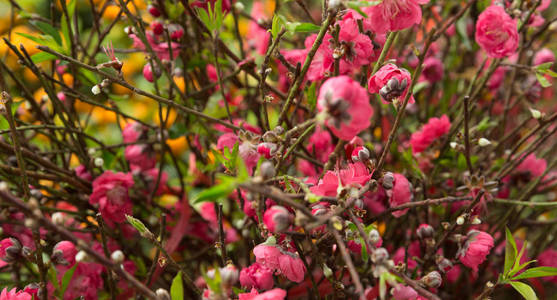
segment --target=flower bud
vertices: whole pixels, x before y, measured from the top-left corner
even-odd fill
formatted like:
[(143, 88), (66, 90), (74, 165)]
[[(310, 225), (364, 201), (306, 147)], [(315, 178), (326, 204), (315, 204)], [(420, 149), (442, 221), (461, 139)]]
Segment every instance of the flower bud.
[(440, 273), (436, 271), (433, 271), (429, 273), (421, 279), (421, 282), (428, 287), (432, 288), (436, 288), (440, 286), (442, 283), (442, 279)]
[(151, 27), (153, 31), (154, 34), (158, 36), (159, 35), (163, 34), (164, 30), (164, 27), (162, 23), (158, 21), (155, 21), (151, 23)]
[(444, 257), (440, 256), (436, 259), (437, 268), (438, 267), (441, 272), (445, 273), (450, 270), (453, 266), (452, 262), (448, 259)]
[(157, 295), (158, 299), (159, 300), (171, 300), (171, 298), (167, 290), (160, 288), (156, 290), (155, 294)]
[(322, 268), (323, 270), (323, 274), (326, 276), (324, 277), (330, 278), (333, 274), (332, 270), (325, 264), (324, 263)]
[(98, 167), (102, 167), (104, 164), (104, 160), (101, 158), (95, 158), (94, 163), (95, 166)]
[(276, 154), (277, 146), (276, 144), (267, 142), (263, 142), (265, 143), (260, 143), (257, 148), (257, 152), (263, 156), (267, 159), (271, 158), (272, 157)]
[(101, 93), (101, 89), (99, 85), (97, 84), (98, 85), (94, 85), (91, 90), (94, 95), (97, 95)]
[(260, 168), (260, 175), (266, 180), (271, 178), (275, 176), (276, 173), (275, 168), (272, 162), (268, 161), (265, 161), (261, 163)]
[(389, 190), (393, 188), (394, 178), (394, 174), (390, 172), (387, 172), (383, 177), (382, 181), (382, 185), (385, 189)]
[(361, 162), (369, 160), (370, 156), (370, 152), (369, 151), (366, 147), (362, 146), (358, 146), (360, 147), (356, 147), (352, 152), (352, 161), (355, 162), (361, 161)]
[(372, 229), (369, 233), (368, 235), (369, 235), (370, 242), (374, 244), (372, 245), (376, 245), (380, 240), (381, 242), (381, 237), (379, 233), (376, 229)]
[(531, 114), (534, 119), (540, 119), (542, 115), (540, 111), (535, 109), (530, 108), (530, 110)]
[(176, 24), (172, 24), (170, 25), (169, 26), (170, 38), (175, 41), (180, 39), (184, 34), (184, 30), (181, 25)]
[(111, 260), (116, 263), (119, 264), (123, 263), (125, 257), (122, 251), (120, 250), (115, 250), (111, 255)]
[(245, 8), (244, 4), (240, 2), (235, 2), (234, 5), (234, 9), (238, 12), (240, 12), (244, 10)]
[(154, 82), (154, 76), (151, 65), (150, 63), (146, 63), (143, 69), (143, 75), (145, 79), (149, 82)]
[(76, 260), (77, 249), (73, 243), (69, 241), (61, 241), (54, 246), (53, 251), (51, 256), (51, 260), (54, 264), (58, 264), (66, 266), (70, 266), (74, 264)]
[(21, 256), (22, 249), (22, 245), (21, 244), (17, 239), (13, 238), (6, 238), (0, 241), (0, 259), (8, 263), (10, 263), (14, 262), (17, 258)]
[(484, 138), (480, 138), (478, 141), (478, 145), (482, 147), (485, 147), (491, 144), (491, 141), (487, 140), (489, 139)]
[(463, 225), (465, 221), (464, 215), (463, 217), (462, 215), (458, 217), (456, 221), (456, 224), (459, 225)]
[(88, 154), (91, 156), (95, 154), (96, 153), (96, 149), (94, 148), (89, 148), (88, 150)]
[(54, 212), (51, 217), (54, 224), (59, 226), (63, 226), (65, 222), (65, 217), (63, 213), (59, 212)]
[(389, 258), (389, 254), (387, 250), (386, 249), (381, 247), (382, 248), (378, 248), (372, 253), (371, 258), (372, 261), (377, 264), (380, 264), (384, 262)]
[(267, 210), (264, 215), (263, 218), (264, 223), (271, 232), (276, 233), (282, 232), (288, 228), (292, 222), (292, 216), (287, 209), (279, 205), (275, 205), (268, 209)]
[(76, 262), (86, 262), (88, 260), (88, 256), (86, 252), (82, 250), (76, 254), (75, 259)]
[(39, 294), (40, 290), (40, 285), (37, 283), (35, 283), (33, 282), (24, 287), (23, 291), (26, 293), (30, 294), (30, 295), (35, 297), (31, 299), (42, 299)]
[(237, 268), (233, 265), (229, 264), (224, 267), (219, 269), (221, 278), (223, 285), (229, 287), (235, 285), (238, 280), (239, 276), (239, 272)]
[(161, 13), (159, 9), (155, 5), (149, 4), (147, 7), (148, 12), (154, 17), (160, 17), (161, 15)]
[(422, 224), (416, 229), (416, 233), (417, 235), (420, 239), (431, 238), (433, 237), (434, 231), (433, 227), (428, 224)]

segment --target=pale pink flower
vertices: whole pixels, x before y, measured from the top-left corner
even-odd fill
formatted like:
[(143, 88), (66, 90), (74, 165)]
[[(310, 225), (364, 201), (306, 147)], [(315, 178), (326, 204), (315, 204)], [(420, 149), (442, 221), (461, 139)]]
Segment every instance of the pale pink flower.
[(279, 269), (281, 274), (291, 281), (299, 283), (302, 282), (305, 277), (306, 268), (303, 262), (298, 255), (290, 252), (286, 252), (286, 253), (279, 256)]
[(536, 53), (533, 59), (533, 65), (539, 65), (550, 62), (555, 62), (555, 55), (552, 50), (551, 50), (547, 48), (543, 48), (537, 52)]
[(321, 86), (317, 103), (317, 107), (320, 112), (326, 112), (327, 116), (325, 123), (334, 134), (341, 139), (348, 141), (362, 131), (370, 126), (371, 122), (370, 120), (373, 114), (373, 109), (369, 103), (369, 98), (364, 88), (348, 76), (340, 76), (329, 79)]
[[(538, 265), (540, 266), (557, 267), (557, 250), (551, 249), (553, 248), (549, 248), (545, 250), (538, 256)], [(547, 277), (543, 277), (544, 280), (549, 281), (555, 283), (557, 283), (557, 276), (549, 276)]]
[(410, 143), (414, 154), (422, 152), (426, 149), (436, 140), (448, 133), (450, 129), (451, 125), (449, 119), (445, 114), (439, 118), (434, 117), (429, 119), (427, 124), (426, 124), (418, 131), (414, 132), (411, 136)]
[(31, 300), (32, 296), (26, 292), (22, 291), (18, 291), (15, 287), (11, 290), (10, 289), (9, 291), (7, 287), (5, 287), (0, 294), (0, 300)]
[(89, 199), (89, 203), (93, 205), (98, 203), (100, 213), (107, 223), (121, 223), (125, 222), (125, 214), (132, 215), (132, 204), (128, 195), (128, 189), (132, 187), (134, 183), (132, 175), (129, 173), (114, 173), (110, 171), (106, 171), (93, 181), (93, 191)]
[(402, 284), (398, 284), (392, 291), (393, 299), (398, 300), (413, 300), (417, 298), (418, 297), (418, 293), (412, 288), (408, 286)]
[(427, 4), (430, 0), (384, 0), (377, 5), (370, 6), (362, 9), (370, 18), (373, 31), (380, 33), (385, 33), (389, 31), (398, 31), (403, 30), (421, 22), (422, 17), (422, 13), (420, 5)]
[[(400, 99), (401, 102), (406, 96), (409, 91), (409, 88), (412, 82), (410, 73), (405, 68), (399, 68), (395, 65), (389, 63), (380, 68), (377, 72), (370, 77), (368, 83), (368, 91), (371, 93), (379, 93), (385, 103), (389, 103), (396, 99)], [(413, 95), (411, 95), (408, 103), (414, 103), (415, 101)]]
[(284, 300), (287, 294), (285, 290), (279, 288), (275, 288), (275, 289), (259, 294), (257, 290), (256, 289), (252, 289), (250, 293), (240, 293), (239, 296), (239, 300)]
[(482, 231), (472, 230), (467, 233), (467, 240), (457, 254), (457, 256), (462, 263), (466, 266), (476, 271), (477, 271), (479, 265), (484, 262), (487, 256), (494, 245), (493, 237), (487, 233)]
[[(396, 207), (405, 203), (412, 201), (413, 196), (412, 191), (412, 187), (408, 180), (402, 174), (394, 173), (393, 189), (387, 191), (387, 195), (389, 196), (389, 205), (392, 207)], [(391, 214), (397, 218), (407, 213), (408, 209), (393, 211)]]
[(282, 254), (279, 248), (273, 245), (260, 244), (256, 246), (253, 250), (253, 252), (256, 258), (256, 262), (272, 270), (278, 270), (280, 266), (279, 262), (279, 258)]
[(273, 233), (278, 233), (282, 232), (288, 228), (292, 222), (293, 217), (285, 207), (277, 205), (274, 205), (266, 210), (263, 216), (263, 221), (267, 228)]
[(265, 290), (272, 288), (274, 283), (273, 280), (273, 271), (270, 269), (256, 262), (250, 266), (242, 269), (240, 273), (240, 282), (243, 287), (260, 289)]
[(476, 24), (476, 41), (484, 51), (486, 51), (488, 56), (494, 58), (502, 58), (507, 57), (515, 53), (518, 46), (519, 35), (517, 29), (517, 21), (513, 19), (506, 13), (504, 8), (498, 5), (491, 5), (481, 13)]

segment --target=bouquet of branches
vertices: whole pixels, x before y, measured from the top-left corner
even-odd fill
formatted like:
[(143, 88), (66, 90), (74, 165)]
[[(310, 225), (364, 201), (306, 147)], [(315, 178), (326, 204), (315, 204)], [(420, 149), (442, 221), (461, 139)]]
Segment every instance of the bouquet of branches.
[(61, 299), (259, 300), (274, 299), (554, 299), (557, 292), (557, 116), (554, 83), (557, 28), (557, 2), (550, 0), (100, 0), (7, 0), (0, 3), (0, 300)]

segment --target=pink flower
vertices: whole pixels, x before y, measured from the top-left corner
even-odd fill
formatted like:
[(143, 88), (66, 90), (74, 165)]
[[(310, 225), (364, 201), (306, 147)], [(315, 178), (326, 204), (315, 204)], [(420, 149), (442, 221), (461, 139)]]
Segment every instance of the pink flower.
[(132, 214), (132, 204), (128, 195), (128, 189), (132, 187), (134, 183), (132, 175), (129, 173), (114, 173), (110, 171), (106, 171), (93, 181), (93, 191), (89, 199), (89, 203), (93, 205), (98, 203), (100, 213), (107, 222), (123, 223), (125, 220), (125, 214)]
[(54, 263), (63, 265), (69, 267), (73, 266), (75, 262), (75, 257), (78, 251), (73, 243), (69, 241), (61, 241), (56, 244), (53, 249), (52, 260)]
[(257, 151), (257, 145), (249, 141), (245, 141), (240, 144), (239, 149), (239, 154), (242, 159), (243, 159), (248, 170), (248, 172), (251, 176), (253, 169), (257, 164), (258, 159), (259, 160), (260, 155)]
[(492, 236), (487, 233), (480, 231), (474, 230), (470, 230), (467, 235), (467, 240), (457, 254), (457, 256), (462, 263), (466, 266), (473, 269), (475, 271), (477, 271), (479, 265), (484, 262), (491, 249), (495, 245)]
[(274, 233), (278, 233), (282, 232), (287, 229), (290, 225), (292, 221), (293, 217), (286, 208), (282, 207), (284, 206), (275, 205), (266, 210), (263, 217), (263, 221), (269, 230)]
[(132, 166), (132, 170), (134, 166), (135, 167), (141, 170), (145, 170), (150, 169), (154, 167), (156, 163), (156, 158), (155, 160), (154, 153), (145, 145), (130, 145), (126, 147), (124, 153), (126, 158)]
[(79, 166), (74, 169), (76, 170), (74, 170), (77, 176), (87, 181), (92, 181), (92, 175), (88, 172), (87, 168), (83, 165), (79, 165)]
[(272, 270), (277, 270), (280, 266), (279, 262), (279, 258), (282, 254), (278, 247), (273, 245), (259, 244), (252, 250), (256, 258), (256, 262), (263, 266), (264, 266)]
[(0, 241), (0, 268), (12, 262), (21, 254), (22, 246), (17, 239), (13, 238), (6, 238)]
[(125, 127), (122, 132), (123, 140), (124, 143), (131, 143), (135, 142), (140, 138), (144, 131), (144, 126), (137, 122), (129, 122)]
[(353, 164), (349, 164), (347, 169), (343, 169), (337, 172), (331, 171), (327, 171), (323, 178), (319, 180), (318, 184), (310, 188), (311, 191), (317, 195), (324, 196), (329, 196), (336, 197), (339, 183), (344, 186), (355, 185), (363, 186), (372, 177), (365, 165), (361, 161)]
[[(151, 32), (146, 32), (146, 39), (155, 53), (161, 60), (165, 59), (166, 60), (170, 60), (169, 42), (165, 41), (159, 41), (155, 35)], [(146, 52), (146, 48), (145, 44), (141, 40), (141, 39), (134, 34), (130, 34), (129, 37), (133, 39), (133, 43), (132, 48), (138, 49), (142, 51)], [(170, 45), (172, 48), (172, 59), (175, 59), (179, 55), (180, 49), (180, 43), (171, 42)]]
[(265, 290), (272, 288), (273, 284), (273, 271), (270, 269), (257, 263), (255, 263), (250, 266), (241, 270), (240, 275), (240, 282), (243, 287), (260, 289)]
[(444, 72), (444, 69), (443, 62), (439, 59), (435, 57), (430, 57), (425, 59), (422, 72), (424, 78), (428, 81), (432, 83), (438, 82), (438, 81), (442, 80)]
[(526, 157), (516, 168), (516, 171), (520, 172), (529, 173), (533, 177), (538, 177), (542, 175), (545, 171), (547, 167), (547, 161), (541, 158), (539, 160), (534, 153), (532, 153)]
[(334, 134), (341, 139), (348, 141), (362, 131), (370, 126), (370, 120), (373, 114), (373, 109), (369, 103), (369, 99), (366, 90), (348, 76), (341, 76), (328, 79), (321, 87), (317, 103), (317, 107), (320, 112), (326, 112), (327, 116), (325, 123)]
[(488, 87), (490, 91), (495, 91), (500, 88), (503, 82), (507, 71), (505, 67), (498, 67), (489, 79), (487, 83), (487, 87)]
[[(369, 78), (368, 85), (368, 91), (371, 93), (379, 93), (385, 103), (389, 103), (396, 99), (400, 99), (401, 102), (406, 96), (409, 91), (409, 87), (411, 84), (411, 75), (405, 68), (399, 68), (393, 64), (387, 64), (382, 67), (374, 74)], [(413, 95), (411, 95), (408, 103), (414, 103), (415, 101)]]
[(393, 297), (393, 299), (398, 300), (412, 300), (417, 298), (418, 297), (418, 293), (412, 288), (408, 286), (402, 284), (398, 284), (394, 289), (392, 293)]
[(264, 21), (266, 17), (264, 12), (264, 8), (262, 3), (258, 1), (254, 2), (252, 7), (251, 16), (254, 21), (250, 22), (246, 36), (247, 40), (247, 43), (245, 43), (247, 50), (253, 49), (260, 55), (265, 55), (268, 47), (271, 36), (270, 32), (256, 22), (260, 20)]
[[(402, 174), (394, 173), (393, 189), (387, 191), (388, 197), (390, 193), (389, 202), (390, 207), (396, 207), (405, 203), (411, 202), (413, 197), (411, 184), (409, 182)], [(397, 218), (407, 213), (408, 209), (393, 211), (391, 214)]]
[(289, 252), (287, 252), (279, 257), (279, 267), (280, 273), (284, 276), (289, 280), (294, 282), (301, 283), (305, 277), (306, 268), (302, 260), (297, 256), (299, 255)]
[[(557, 250), (551, 249), (553, 248), (549, 248), (545, 250), (538, 256), (538, 265), (543, 266), (553, 267), (557, 267)], [(554, 283), (557, 283), (557, 276), (550, 276), (548, 277), (544, 277), (544, 280), (550, 281)]]
[(234, 147), (234, 146), (239, 140), (238, 136), (237, 136), (233, 133), (226, 133), (222, 135), (218, 138), (217, 145), (217, 149), (223, 151), (225, 147), (227, 147), (231, 152)]
[[(315, 54), (313, 59), (310, 65), (306, 76), (307, 80), (314, 81), (320, 80), (330, 75), (333, 67), (334, 60), (330, 42), (330, 35), (326, 35), (323, 40), (322, 43)], [(311, 48), (317, 37), (317, 34), (312, 34), (306, 38), (304, 43), (305, 49), (284, 50), (282, 53), (287, 61), (294, 65), (300, 64), (303, 65)]]
[(555, 60), (555, 54), (550, 49), (546, 48), (543, 48), (537, 52), (536, 53), (533, 59), (533, 65), (539, 65), (550, 62), (554, 62)]
[(419, 131), (415, 132), (411, 135), (410, 143), (414, 154), (422, 152), (430, 146), (433, 142), (449, 132), (451, 124), (448, 117), (444, 115), (439, 118), (430, 118), (427, 123)]
[(427, 4), (430, 0), (383, 0), (380, 4), (368, 7), (363, 9), (370, 19), (373, 30), (378, 33), (385, 33), (389, 31), (399, 31), (420, 23), (422, 18), (422, 12), (419, 5)]
[(496, 5), (491, 5), (481, 13), (476, 24), (476, 41), (484, 51), (486, 51), (488, 56), (494, 58), (502, 58), (507, 57), (515, 53), (518, 46), (519, 35), (517, 29), (517, 21), (512, 19), (505, 11), (503, 7)]
[(155, 76), (153, 70), (151, 66), (151, 63), (146, 63), (143, 69), (143, 75), (145, 79), (149, 82), (154, 82), (155, 78)]
[(7, 290), (9, 289), (5, 287), (0, 294), (0, 300), (31, 300), (32, 296), (29, 294), (23, 291), (17, 291), (15, 287), (11, 290)]
[(252, 289), (250, 293), (240, 293), (239, 296), (239, 300), (284, 300), (287, 294), (285, 290), (277, 288), (274, 289), (260, 294), (254, 289)]

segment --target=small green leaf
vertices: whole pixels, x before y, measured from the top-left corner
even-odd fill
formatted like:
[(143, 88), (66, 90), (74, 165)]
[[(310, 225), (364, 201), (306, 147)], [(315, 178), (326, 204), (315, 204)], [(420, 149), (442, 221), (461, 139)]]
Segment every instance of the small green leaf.
[(66, 271), (62, 279), (62, 283), (61, 290), (62, 295), (64, 295), (72, 278), (78, 264), (79, 263), (75, 263), (73, 267)]
[(547, 70), (551, 68), (553, 64), (553, 62), (549, 62), (541, 64), (540, 64), (535, 67), (535, 69), (539, 71), (543, 71)]
[(235, 190), (238, 184), (238, 180), (234, 177), (218, 174), (217, 176), (220, 181), (220, 183), (209, 188), (204, 190), (195, 196), (196, 197), (192, 200), (194, 204), (208, 201), (213, 202), (218, 202), (224, 198), (225, 198), (231, 193)]
[(362, 258), (364, 262), (367, 262), (369, 258), (369, 256), (367, 252), (367, 248), (364, 240), (361, 236), (360, 239), (360, 243), (362, 248), (361, 250)]
[(546, 79), (542, 73), (536, 72), (536, 77), (541, 86), (545, 88), (551, 86), (551, 83)]
[(47, 276), (49, 280), (52, 284), (54, 286), (55, 290), (60, 290), (60, 287), (59, 282), (57, 278), (57, 272), (53, 265), (52, 264), (47, 273)]
[(542, 277), (551, 276), (557, 276), (557, 268), (553, 267), (535, 267), (537, 268), (533, 268), (526, 270), (522, 273), (514, 277), (513, 280), (516, 280), (530, 278)]
[(534, 291), (529, 285), (518, 281), (511, 281), (510, 283), (513, 288), (517, 291), (527, 300), (536, 300), (538, 299), (535, 292)]
[(76, 6), (77, 1), (75, 0), (69, 0), (71, 1), (67, 4), (67, 8), (70, 21), (73, 17), (75, 12)]
[(512, 267), (515, 263), (515, 262), (517, 255), (517, 250), (516, 243), (512, 234), (508, 228), (505, 228), (506, 236), (505, 257), (503, 275), (507, 276)]
[(146, 227), (140, 220), (133, 217), (129, 215), (125, 215), (126, 218), (128, 222), (129, 223), (141, 234), (142, 234), (149, 231)]
[(293, 33), (304, 33), (315, 32), (319, 31), (321, 27), (317, 25), (310, 23), (289, 22), (285, 24), (286, 29), (290, 32)]
[(173, 300), (182, 300), (184, 299), (183, 290), (183, 284), (181, 270), (175, 277), (172, 282), (170, 290), (171, 298)]
[(312, 111), (315, 109), (317, 100), (316, 86), (316, 82), (313, 82), (309, 87), (307, 93), (307, 99), (309, 106), (310, 111)]
[(47, 61), (56, 59), (57, 58), (55, 55), (45, 52), (38, 52), (40, 53), (33, 54), (31, 57), (32, 61), (36, 64)]
[(40, 30), (45, 34), (52, 36), (57, 43), (58, 45), (62, 46), (62, 40), (59, 31), (51, 25), (45, 22), (39, 21), (31, 21), (30, 23)]
[(278, 33), (282, 30), (284, 23), (282, 18), (277, 14), (276, 13), (273, 17), (271, 31), (271, 33), (274, 41), (278, 36)]

